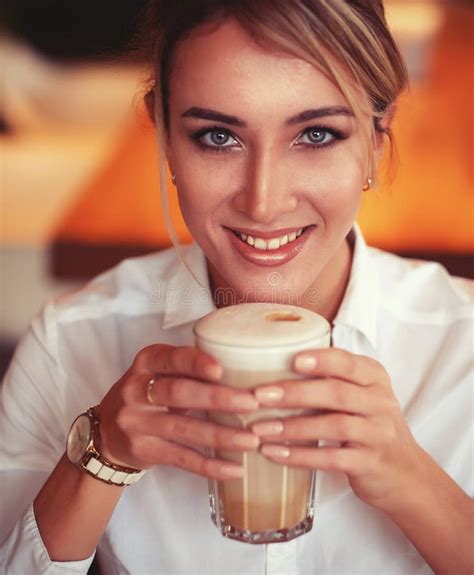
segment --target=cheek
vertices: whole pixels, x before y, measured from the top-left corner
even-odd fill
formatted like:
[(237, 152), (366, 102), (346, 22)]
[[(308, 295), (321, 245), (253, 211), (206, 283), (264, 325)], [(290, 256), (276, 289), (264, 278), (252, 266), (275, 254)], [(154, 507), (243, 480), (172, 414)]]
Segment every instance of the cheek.
[(357, 189), (349, 189), (346, 187), (343, 189), (335, 189), (334, 193), (323, 202), (320, 208), (320, 214), (324, 222), (324, 227), (322, 231), (322, 235), (329, 246), (338, 247), (353, 227), (360, 205), (361, 190), (357, 187)]
[(204, 186), (199, 186), (199, 182), (194, 181), (193, 185), (188, 185), (182, 177), (179, 185), (178, 198), (181, 212), (184, 220), (187, 226), (193, 234), (204, 225), (204, 217), (212, 208), (207, 190)]
[(307, 161), (301, 164), (294, 173), (299, 174), (296, 189), (307, 190), (308, 198), (312, 205), (328, 228), (332, 223), (350, 227), (358, 211), (361, 198), (364, 179), (364, 158), (358, 153), (349, 153), (347, 147), (339, 152), (335, 150), (328, 151), (325, 157), (316, 158), (313, 162)]
[(176, 152), (173, 157), (175, 170), (178, 175), (178, 198), (181, 211), (184, 219), (191, 233), (198, 223), (202, 221), (203, 214), (210, 211), (213, 201), (212, 194), (209, 193), (209, 172), (195, 160), (194, 154), (185, 154), (186, 146), (181, 141), (176, 146)]
[(237, 182), (241, 181), (242, 169), (242, 162), (231, 161), (210, 154), (205, 156), (196, 151), (194, 147), (183, 141), (177, 148), (180, 152), (174, 155), (174, 165), (179, 177), (178, 198), (183, 217), (191, 232), (195, 230), (202, 230), (214, 216), (218, 217), (219, 210), (224, 209), (229, 196), (237, 190)]
[(330, 173), (321, 192), (318, 197), (318, 203), (320, 207), (321, 214), (330, 221), (338, 221), (342, 222), (348, 219), (353, 219), (358, 210), (362, 193), (361, 176), (359, 170), (351, 170), (347, 168), (343, 170), (335, 170)]
[(202, 238), (213, 233), (212, 228), (213, 221), (218, 217), (222, 205), (225, 204), (227, 197), (226, 188), (221, 182), (217, 185), (209, 175), (209, 171), (190, 170), (186, 172), (181, 171), (178, 192), (178, 199), (181, 212), (184, 220), (188, 228), (195, 239)]

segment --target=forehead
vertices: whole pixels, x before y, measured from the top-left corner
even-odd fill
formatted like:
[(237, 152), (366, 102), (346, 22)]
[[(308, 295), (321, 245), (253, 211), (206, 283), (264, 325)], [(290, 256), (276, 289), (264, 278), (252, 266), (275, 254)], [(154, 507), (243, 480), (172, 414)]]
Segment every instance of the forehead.
[(172, 73), (170, 79), (170, 108), (180, 109), (193, 104), (241, 114), (243, 118), (253, 111), (259, 113), (285, 111), (285, 115), (291, 115), (290, 110), (300, 111), (304, 107), (347, 105), (345, 98), (336, 85), (314, 66), (303, 60), (274, 49), (260, 46), (235, 20), (229, 19), (216, 26), (199, 28), (177, 46), (174, 56)]

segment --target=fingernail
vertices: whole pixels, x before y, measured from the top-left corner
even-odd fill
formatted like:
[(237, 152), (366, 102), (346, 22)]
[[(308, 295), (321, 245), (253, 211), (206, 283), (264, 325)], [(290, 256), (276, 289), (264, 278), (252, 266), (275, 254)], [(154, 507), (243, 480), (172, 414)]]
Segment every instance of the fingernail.
[(260, 422), (253, 425), (252, 428), (253, 433), (260, 435), (274, 435), (281, 434), (284, 428), (283, 423), (279, 421), (275, 421), (273, 422)]
[(258, 401), (264, 403), (278, 401), (283, 398), (284, 392), (281, 387), (273, 386), (268, 386), (261, 388), (257, 388), (254, 393)]
[(255, 449), (260, 445), (260, 438), (254, 435), (244, 434), (235, 434), (232, 439), (234, 445), (238, 447), (246, 448)]
[(257, 399), (250, 395), (237, 395), (232, 398), (232, 406), (238, 409), (248, 410), (252, 410), (256, 409), (259, 405)]
[(228, 465), (223, 465), (219, 468), (221, 473), (230, 477), (239, 478), (243, 477), (244, 473), (244, 470), (242, 466)]
[(314, 370), (317, 364), (317, 360), (314, 356), (310, 355), (301, 355), (296, 358), (295, 363), (295, 368), (302, 372), (310, 372)]
[(261, 447), (261, 451), (264, 455), (272, 457), (280, 457), (285, 458), (290, 455), (290, 450), (288, 447), (275, 445), (264, 445)]
[(221, 378), (222, 374), (222, 367), (218, 364), (208, 364), (205, 369), (205, 372), (206, 378), (212, 380), (217, 381)]

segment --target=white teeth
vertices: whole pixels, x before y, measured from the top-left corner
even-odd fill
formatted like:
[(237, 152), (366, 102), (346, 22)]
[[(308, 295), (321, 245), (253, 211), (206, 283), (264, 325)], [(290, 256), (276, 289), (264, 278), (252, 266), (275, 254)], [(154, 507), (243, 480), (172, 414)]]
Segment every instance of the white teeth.
[(271, 239), (267, 244), (267, 249), (269, 250), (278, 249), (280, 246), (280, 240), (277, 238), (273, 238), (275, 239)]
[(291, 242), (300, 237), (304, 230), (304, 228), (300, 228), (297, 232), (293, 232), (287, 235), (285, 235), (279, 238), (274, 238), (268, 241), (261, 238), (255, 238), (249, 235), (240, 232), (236, 232), (239, 237), (244, 241), (255, 248), (263, 251), (274, 250)]

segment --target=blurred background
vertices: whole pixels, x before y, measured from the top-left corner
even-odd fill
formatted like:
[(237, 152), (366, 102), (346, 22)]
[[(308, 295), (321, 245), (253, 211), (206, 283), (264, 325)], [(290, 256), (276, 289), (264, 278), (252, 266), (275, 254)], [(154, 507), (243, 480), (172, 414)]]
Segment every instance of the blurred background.
[[(0, 372), (5, 368), (14, 346), (45, 300), (57, 293), (74, 288), (126, 257), (162, 249), (170, 244), (161, 211), (155, 162), (154, 135), (141, 104), (144, 88), (141, 64), (120, 64), (116, 55), (132, 39), (144, 0), (66, 2), (58, 0), (0, 0), (0, 202)], [(358, 220), (370, 244), (407, 256), (440, 261), (454, 274), (473, 278), (474, 219), (473, 190), (473, 56), (474, 6), (472, 1), (386, 0), (388, 18), (409, 64), (411, 91), (402, 98), (395, 128), (400, 163), (394, 182), (379, 193), (367, 193)], [(183, 242), (190, 240), (174, 196), (170, 198), (175, 225)]]

